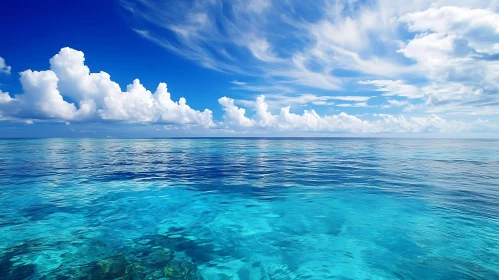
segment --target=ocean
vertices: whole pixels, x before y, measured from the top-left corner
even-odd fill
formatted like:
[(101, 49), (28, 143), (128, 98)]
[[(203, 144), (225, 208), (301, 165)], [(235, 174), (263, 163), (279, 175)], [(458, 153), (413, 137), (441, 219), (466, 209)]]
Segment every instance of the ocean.
[(64, 139), (0, 140), (0, 279), (340, 279), (499, 279), (499, 140), (317, 138), (313, 139), (273, 139), (257, 138), (235, 139)]

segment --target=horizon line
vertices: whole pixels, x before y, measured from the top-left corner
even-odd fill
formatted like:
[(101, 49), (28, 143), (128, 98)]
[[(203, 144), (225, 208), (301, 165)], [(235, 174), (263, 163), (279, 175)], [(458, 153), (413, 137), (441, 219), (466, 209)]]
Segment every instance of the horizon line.
[(0, 137), (0, 141), (7, 140), (49, 140), (53, 139), (70, 140), (84, 139), (107, 140), (194, 140), (198, 139), (203, 140), (225, 140), (223, 139), (232, 140), (486, 140), (499, 141), (499, 138), (495, 137), (486, 137), (482, 138), (474, 137), (417, 137), (389, 136), (385, 137), (363, 136), (188, 136), (166, 137), (112, 137), (106, 136), (108, 137)]

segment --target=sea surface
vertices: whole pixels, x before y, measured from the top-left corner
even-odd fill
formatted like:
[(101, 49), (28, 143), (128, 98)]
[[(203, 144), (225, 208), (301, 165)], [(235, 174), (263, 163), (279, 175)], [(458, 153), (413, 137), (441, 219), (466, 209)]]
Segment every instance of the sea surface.
[(499, 140), (332, 139), (165, 139), (143, 140), (89, 139), (0, 140), (0, 279), (296, 279), (499, 279)]

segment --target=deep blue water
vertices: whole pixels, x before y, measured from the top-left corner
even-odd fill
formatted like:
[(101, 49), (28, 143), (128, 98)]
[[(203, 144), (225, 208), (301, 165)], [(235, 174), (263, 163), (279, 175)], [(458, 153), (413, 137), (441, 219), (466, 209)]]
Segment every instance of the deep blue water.
[(48, 140), (0, 140), (0, 279), (322, 279), (499, 279), (499, 141), (469, 140), (327, 139), (199, 139), (131, 140), (52, 139)]

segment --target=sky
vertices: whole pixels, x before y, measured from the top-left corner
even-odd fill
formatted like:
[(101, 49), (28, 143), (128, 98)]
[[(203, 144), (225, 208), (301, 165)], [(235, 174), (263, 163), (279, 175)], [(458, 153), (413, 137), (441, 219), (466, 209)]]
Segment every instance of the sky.
[(195, 0), (185, 1), (129, 0), (3, 1), (0, 5), (3, 23), (0, 27), (0, 138), (23, 137), (132, 137), (237, 136), (314, 136), (499, 137), (499, 1), (471, 0), (438, 1), (341, 0), (333, 1), (255, 0), (251, 1)]

